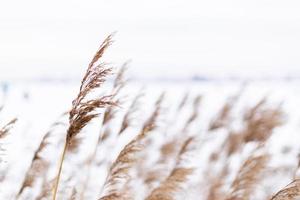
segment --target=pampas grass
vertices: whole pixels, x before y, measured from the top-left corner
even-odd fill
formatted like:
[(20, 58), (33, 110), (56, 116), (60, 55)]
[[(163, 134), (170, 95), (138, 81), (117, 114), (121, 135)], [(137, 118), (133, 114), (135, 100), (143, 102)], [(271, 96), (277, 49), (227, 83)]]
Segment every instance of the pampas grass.
[(250, 155), (247, 159), (242, 165), (237, 174), (236, 177), (231, 186), (231, 190), (232, 190), (230, 194), (226, 199), (227, 200), (245, 200), (250, 199), (252, 193), (253, 195), (255, 188), (259, 185), (259, 181), (262, 177), (263, 175), (263, 171), (265, 170), (268, 159), (268, 155), (262, 154), (264, 155)]
[(296, 179), (291, 183), (289, 184), (272, 197), (271, 200), (298, 200), (300, 197), (300, 179)]
[(212, 120), (211, 121), (209, 125), (209, 131), (213, 131), (222, 127), (230, 125), (231, 115), (232, 110), (237, 102), (241, 94), (241, 92), (239, 92), (239, 93), (229, 98), (228, 99), (220, 110), (217, 114), (215, 118)]
[[(285, 123), (285, 115), (281, 105), (270, 105), (266, 98), (249, 107), (244, 108), (238, 113), (233, 114), (234, 109), (240, 109), (239, 104), (241, 93), (228, 98), (219, 111), (209, 119), (202, 117), (202, 111), (205, 112), (205, 95), (186, 92), (173, 105), (164, 91), (150, 104), (150, 99), (144, 90), (138, 91), (136, 95), (127, 99), (129, 95), (125, 89), (129, 83), (125, 75), (127, 63), (116, 73), (103, 62), (99, 62), (105, 51), (112, 44), (112, 36), (108, 36), (101, 45), (89, 65), (82, 79), (78, 94), (73, 101), (71, 109), (67, 112), (68, 118), (68, 124), (64, 124), (67, 130), (63, 136), (64, 142), (60, 144), (61, 139), (55, 146), (63, 147), (61, 155), (54, 155), (57, 159), (58, 165), (56, 170), (56, 163), (47, 159), (46, 148), (56, 142), (48, 140), (56, 135), (52, 135), (52, 129), (61, 123), (54, 123), (50, 130), (41, 139), (39, 145), (35, 150), (27, 170), (22, 176), (21, 185), (11, 197), (17, 199), (25, 198), (42, 200), (49, 199), (62, 199), (83, 200), (87, 199), (112, 200), (171, 200), (182, 199), (225, 200), (252, 200), (256, 198), (255, 193), (266, 189), (262, 186), (265, 171), (272, 175), (277, 170), (267, 168), (275, 155), (266, 150), (274, 130)], [(297, 199), (299, 195), (299, 180), (296, 175), (293, 182), (279, 191), (270, 190), (262, 191), (273, 200)], [(10, 129), (17, 120), (13, 119), (0, 129), (0, 139), (4, 138), (10, 133)], [(95, 140), (85, 145), (92, 144), (90, 152), (83, 152), (80, 147), (84, 146), (83, 137), (89, 137), (95, 134)], [(102, 87), (108, 76), (115, 74), (110, 90), (98, 92)], [(99, 129), (95, 132), (91, 131), (81, 134), (84, 128), (93, 120)], [(84, 156), (80, 164), (70, 163), (72, 158), (78, 158), (81, 152)], [(2, 176), (7, 171), (3, 170), (0, 182), (4, 183), (10, 177)], [(296, 166), (285, 166), (285, 172), (294, 170)], [(67, 166), (70, 171), (69, 176), (66, 176)], [(257, 152), (264, 146), (264, 153)], [(61, 177), (67, 177), (69, 179), (60, 181)], [(54, 171), (52, 177), (47, 173)], [(29, 191), (25, 197), (25, 191)]]
[(41, 178), (45, 181), (45, 176), (50, 166), (50, 164), (45, 157), (43, 157), (42, 153), (50, 143), (50, 141), (49, 140), (53, 133), (53, 129), (57, 128), (57, 127), (65, 124), (59, 120), (51, 125), (50, 129), (43, 137), (38, 147), (35, 152), (25, 176), (24, 180), (18, 193), (16, 198), (19, 199), (19, 198), (22, 194), (26, 188), (31, 188), (34, 184), (36, 180), (36, 179)]
[(36, 179), (43, 175), (47, 170), (48, 166), (49, 168), (49, 163), (45, 160), (42, 158), (40, 154), (47, 145), (48, 143), (48, 138), (50, 137), (50, 133), (52, 132), (49, 132), (43, 137), (42, 141), (39, 146), (35, 153), (30, 165), (29, 169), (26, 174), (25, 177), (24, 181), (17, 195), (17, 197), (21, 196), (22, 193), (25, 188), (30, 187), (34, 184), (35, 180)]
[[(130, 169), (138, 162), (138, 157), (137, 153), (141, 152), (145, 147), (143, 143), (148, 134), (156, 128), (157, 119), (161, 112), (161, 104), (164, 98), (164, 92), (158, 99), (155, 104), (155, 108), (151, 115), (145, 122), (139, 134), (122, 149), (117, 158), (110, 168), (108, 176), (105, 183), (104, 187), (107, 191), (107, 194), (101, 197), (100, 200), (115, 199), (128, 199), (130, 195), (130, 189), (126, 187), (126, 183), (130, 181), (131, 178), (130, 173)], [(123, 192), (127, 190), (126, 194)]]
[(169, 175), (158, 187), (154, 189), (151, 193), (146, 199), (149, 200), (170, 200), (175, 199), (175, 193), (182, 188), (182, 184), (187, 181), (189, 175), (193, 174), (194, 169), (190, 167), (186, 167), (182, 166), (182, 156), (187, 153), (190, 149), (191, 144), (194, 140), (196, 138), (192, 137), (189, 137), (182, 145), (182, 146), (178, 154), (176, 159), (177, 159), (175, 166), (172, 170)]
[(258, 141), (262, 142), (267, 140), (271, 134), (274, 128), (283, 124), (284, 120), (283, 112), (282, 111), (280, 105), (278, 107), (272, 108), (271, 109), (266, 107), (267, 100), (264, 98), (254, 106), (250, 109), (245, 112), (244, 117), (245, 125), (246, 123), (245, 129), (243, 133), (245, 142), (254, 141)]
[[(109, 96), (104, 96), (99, 98), (93, 99), (87, 99), (87, 95), (97, 88), (101, 86), (105, 81), (106, 76), (111, 73), (111, 68), (107, 68), (103, 63), (96, 65), (96, 63), (102, 56), (104, 52), (111, 43), (111, 36), (108, 36), (101, 45), (99, 49), (96, 53), (89, 65), (85, 75), (82, 80), (79, 92), (75, 99), (72, 103), (72, 108), (69, 113), (69, 125), (61, 158), (59, 163), (59, 167), (56, 180), (53, 191), (53, 200), (57, 199), (56, 198), (58, 186), (62, 170), (63, 163), (65, 156), (66, 152), (73, 143), (78, 144), (78, 141), (76, 141), (76, 137), (83, 128), (93, 119), (98, 116), (98, 113), (93, 112), (100, 108), (103, 108), (109, 105), (114, 105), (111, 101)], [(73, 145), (72, 148), (78, 148), (77, 147)]]
[(117, 112), (117, 109), (121, 109), (119, 107), (115, 106), (116, 105), (120, 105), (122, 102), (122, 98), (118, 97), (125, 86), (127, 82), (126, 78), (125, 77), (125, 73), (127, 69), (127, 64), (129, 63), (125, 63), (121, 68), (117, 74), (114, 81), (112, 90), (111, 101), (116, 103), (115, 104), (115, 105), (111, 105), (107, 107), (103, 115), (102, 125), (100, 131), (97, 141), (97, 143), (91, 156), (90, 156), (85, 164), (87, 165), (87, 174), (85, 182), (83, 184), (83, 188), (81, 194), (81, 199), (85, 198), (84, 197), (84, 194), (90, 178), (90, 169), (93, 161), (95, 162), (96, 160), (98, 149), (103, 142), (110, 136), (109, 122), (114, 119)]

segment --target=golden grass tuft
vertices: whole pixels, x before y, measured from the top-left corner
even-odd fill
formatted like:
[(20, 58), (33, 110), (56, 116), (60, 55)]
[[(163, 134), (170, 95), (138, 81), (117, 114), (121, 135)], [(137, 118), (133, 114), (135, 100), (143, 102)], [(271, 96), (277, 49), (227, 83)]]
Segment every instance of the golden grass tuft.
[(148, 200), (168, 200), (175, 199), (176, 192), (177, 192), (182, 189), (182, 184), (186, 182), (188, 180), (188, 176), (192, 174), (194, 172), (194, 168), (181, 166), (183, 162), (182, 160), (182, 156), (191, 150), (190, 147), (192, 143), (195, 139), (194, 137), (188, 137), (182, 145), (180, 150), (176, 158), (176, 162), (175, 166), (172, 170), (167, 178), (162, 182), (161, 182), (159, 186), (152, 191), (150, 195), (145, 199)]
[(272, 134), (274, 129), (284, 123), (284, 114), (280, 106), (273, 108), (266, 105), (266, 99), (263, 99), (249, 109), (244, 112), (243, 119), (243, 126), (241, 130), (234, 131), (230, 130), (228, 137), (223, 146), (228, 150), (226, 150), (228, 155), (231, 155), (236, 152), (245, 144), (249, 142), (256, 142), (263, 143), (267, 141)]
[(245, 126), (245, 130), (243, 131), (244, 139), (245, 142), (254, 141), (258, 141), (262, 142), (267, 140), (271, 134), (273, 129), (278, 126), (282, 125), (284, 120), (283, 118), (283, 114), (282, 110), (280, 106), (274, 108), (270, 108), (266, 106), (266, 99), (262, 99), (261, 101), (257, 103), (254, 107), (245, 112), (244, 116)]
[(250, 155), (248, 158), (240, 168), (238, 173), (237, 173), (236, 177), (231, 186), (231, 192), (227, 198), (225, 199), (228, 200), (248, 200), (253, 193), (263, 175), (263, 173), (266, 167), (269, 156), (264, 154), (265, 155)]
[(145, 122), (139, 134), (122, 149), (117, 158), (111, 166), (106, 180), (104, 186), (107, 191), (106, 194), (101, 197), (100, 200), (109, 199), (120, 199), (125, 198), (124, 195), (127, 196), (129, 195), (126, 193), (122, 194), (126, 185), (131, 179), (130, 173), (130, 169), (136, 164), (139, 159), (137, 153), (142, 151), (145, 147), (142, 141), (145, 139), (149, 132), (153, 131), (156, 127), (157, 120), (161, 112), (161, 105), (165, 95), (163, 92), (159, 97), (155, 104), (154, 110), (150, 116)]
[(146, 200), (171, 200), (175, 199), (174, 196), (175, 196), (179, 189), (181, 189), (181, 184), (187, 181), (187, 177), (193, 173), (194, 169), (190, 168), (185, 168), (177, 167), (179, 168), (174, 168), (169, 176), (158, 188), (154, 189), (154, 190), (149, 197), (146, 198)]
[(239, 99), (241, 92), (238, 93), (238, 94), (234, 96), (229, 98), (224, 104), (223, 106), (218, 113), (214, 119), (210, 122), (208, 130), (211, 131), (230, 125), (231, 115), (232, 110)]
[[(108, 75), (112, 74), (112, 69), (99, 61), (108, 47), (112, 42), (112, 36), (108, 36), (101, 45), (89, 64), (71, 108), (67, 113), (69, 117), (66, 135), (57, 142), (54, 147), (60, 146), (63, 138), (63, 150), (58, 163), (58, 169), (52, 170), (52, 164), (47, 158), (47, 152), (49, 145), (55, 143), (48, 137), (53, 136), (51, 130), (43, 136), (27, 170), (20, 188), (10, 196), (21, 200), (29, 189), (29, 195), (36, 194), (37, 200), (54, 199), (66, 199), (133, 200), (137, 199), (156, 200), (192, 199), (221, 200), (245, 200), (254, 199), (259, 192), (265, 192), (269, 198), (272, 187), (266, 186), (263, 177), (268, 165), (271, 153), (261, 153), (260, 148), (268, 145), (274, 129), (284, 123), (284, 115), (281, 106), (269, 106), (265, 98), (249, 108), (242, 111), (240, 116), (233, 116), (240, 94), (230, 97), (211, 120), (199, 120), (202, 95), (195, 95), (194, 100), (187, 91), (176, 103), (173, 115), (166, 119), (161, 117), (165, 110), (173, 112), (171, 102), (165, 101), (165, 93), (161, 94), (155, 102), (153, 109), (147, 119), (141, 122), (136, 116), (137, 111), (142, 110), (146, 103), (142, 104), (141, 99), (144, 94), (141, 90), (128, 104), (124, 104), (126, 95), (125, 87), (128, 81), (125, 76), (127, 63), (115, 74), (111, 90), (97, 97), (98, 89), (104, 84)], [(83, 150), (80, 145), (85, 136), (79, 133), (94, 119), (100, 115), (98, 136), (93, 143), (94, 147), (89, 155), (81, 154), (85, 158), (82, 162), (70, 165), (70, 172), (67, 180), (60, 181), (61, 176), (68, 170), (63, 171), (64, 162), (74, 159), (81, 159), (77, 150)], [(270, 200), (300, 199), (300, 183), (295, 173), (294, 181), (274, 195)], [(15, 171), (9, 169), (12, 165), (5, 168), (0, 168), (0, 184), (5, 183)], [(275, 174), (279, 169), (288, 175), (295, 167), (288, 163), (284, 166), (268, 170), (268, 174)], [(133, 137), (118, 153), (115, 158), (111, 158), (116, 147), (126, 136)], [(0, 139), (7, 136), (16, 119), (13, 119), (0, 130)], [(257, 147), (246, 159), (241, 162), (243, 156), (253, 145)], [(128, 135), (135, 124), (139, 125), (136, 135)], [(120, 119), (119, 113), (123, 105), (128, 105)], [(187, 114), (187, 106), (191, 107), (191, 112)], [(204, 121), (209, 123), (204, 125), (204, 129), (200, 126)], [(294, 152), (292, 148), (284, 153)], [(208, 134), (217, 130), (218, 134)], [(59, 121), (52, 126), (60, 125)], [(73, 157), (68, 158), (70, 152)], [(103, 176), (95, 175), (99, 172)], [(100, 180), (105, 183), (99, 184)], [(161, 125), (166, 121), (165, 126)]]
[(115, 79), (114, 80), (112, 90), (111, 101), (115, 103), (114, 105), (111, 105), (107, 107), (103, 115), (102, 125), (100, 131), (97, 141), (97, 143), (92, 154), (88, 159), (86, 163), (87, 167), (87, 174), (85, 182), (83, 184), (83, 188), (81, 194), (81, 199), (85, 198), (84, 197), (84, 194), (88, 185), (88, 184), (90, 177), (90, 170), (92, 163), (96, 159), (98, 151), (99, 146), (107, 139), (111, 136), (111, 132), (109, 128), (109, 122), (110, 122), (116, 117), (117, 109), (119, 109), (118, 105), (122, 104), (122, 97), (119, 97), (120, 94), (122, 90), (126, 85), (127, 81), (125, 75), (127, 68), (128, 62), (126, 62), (120, 69), (116, 75)]
[(101, 86), (105, 81), (107, 75), (111, 74), (111, 68), (107, 68), (103, 63), (96, 65), (95, 64), (102, 56), (104, 52), (112, 42), (110, 34), (104, 41), (97, 52), (89, 65), (85, 75), (83, 78), (78, 95), (72, 103), (72, 108), (69, 113), (69, 128), (68, 128), (62, 155), (61, 159), (59, 163), (59, 167), (57, 176), (57, 180), (54, 186), (53, 199), (54, 200), (56, 199), (56, 196), (63, 163), (65, 156), (66, 152), (70, 146), (74, 141), (79, 132), (93, 119), (99, 115), (95, 111), (100, 108), (105, 108), (106, 106), (110, 106), (114, 104), (110, 99), (110, 96), (104, 96), (99, 98), (93, 99), (87, 99), (87, 95), (97, 88)]
[(298, 200), (300, 197), (300, 179), (296, 179), (291, 183), (281, 190), (270, 199), (271, 200)]

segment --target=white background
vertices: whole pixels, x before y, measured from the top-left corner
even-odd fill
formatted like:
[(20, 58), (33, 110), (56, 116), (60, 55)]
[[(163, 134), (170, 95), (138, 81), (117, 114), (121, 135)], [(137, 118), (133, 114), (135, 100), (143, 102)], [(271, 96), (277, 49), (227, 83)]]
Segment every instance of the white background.
[(219, 76), (236, 75), (242, 77), (268, 75), (277, 76), (296, 75), (300, 74), (300, 61), (299, 57), (300, 43), (300, 2), (296, 0), (253, 0), (249, 1), (237, 0), (226, 1), (220, 0), (201, 1), (197, 0), (176, 0), (168, 1), (154, 0), (150, 1), (134, 0), (121, 1), (111, 0), (91, 0), (81, 1), (75, 0), (61, 1), (57, 0), (47, 1), (30, 0), (24, 1), (8, 1), (0, 0), (0, 79), (9, 79), (35, 77), (80, 77), (93, 54), (103, 39), (110, 33), (116, 31), (115, 42), (113, 46), (106, 55), (106, 60), (117, 66), (128, 59), (132, 60), (131, 69), (133, 76), (152, 77), (163, 77), (203, 75), (215, 75)]

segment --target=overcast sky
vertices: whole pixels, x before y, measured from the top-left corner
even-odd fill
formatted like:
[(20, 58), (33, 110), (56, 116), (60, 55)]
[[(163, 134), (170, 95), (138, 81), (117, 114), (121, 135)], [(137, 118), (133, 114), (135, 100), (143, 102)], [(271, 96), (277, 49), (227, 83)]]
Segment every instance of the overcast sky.
[(131, 72), (136, 76), (154, 76), (167, 77), (180, 75), (191, 76), (196, 74), (231, 75), (292, 74), (300, 74), (300, 0), (253, 0), (249, 1), (237, 0), (211, 0), (207, 1), (197, 0), (153, 0), (149, 1), (137, 0), (118, 1), (114, 0), (58, 0), (46, 1), (36, 0), (16, 1), (12, 0), (8, 1), (2, 0), (0, 7), (0, 77), (5, 79), (13, 77), (50, 76), (78, 76), (83, 73), (89, 61), (103, 39), (110, 33), (116, 31), (115, 42), (105, 56), (105, 61), (109, 62), (116, 66), (131, 58)]

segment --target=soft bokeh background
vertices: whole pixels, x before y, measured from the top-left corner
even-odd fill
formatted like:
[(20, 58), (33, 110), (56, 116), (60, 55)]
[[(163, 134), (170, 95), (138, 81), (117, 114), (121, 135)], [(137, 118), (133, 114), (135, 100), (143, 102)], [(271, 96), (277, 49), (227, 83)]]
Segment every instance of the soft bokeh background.
[(195, 75), (253, 77), (280, 77), (285, 76), (294, 77), (300, 75), (299, 69), (300, 63), (298, 56), (300, 49), (300, 2), (296, 0), (218, 0), (206, 1), (192, 0), (154, 1), (131, 0), (127, 1), (107, 0), (92, 0), (40, 1), (36, 0), (20, 1), (1, 1), (0, 12), (0, 76), (2, 80), (33, 78), (79, 78), (88, 62), (102, 40), (110, 33), (117, 31), (115, 38), (115, 43), (107, 55), (109, 61), (116, 65), (132, 58), (132, 75), (139, 77), (171, 77), (178, 76), (187, 78)]

